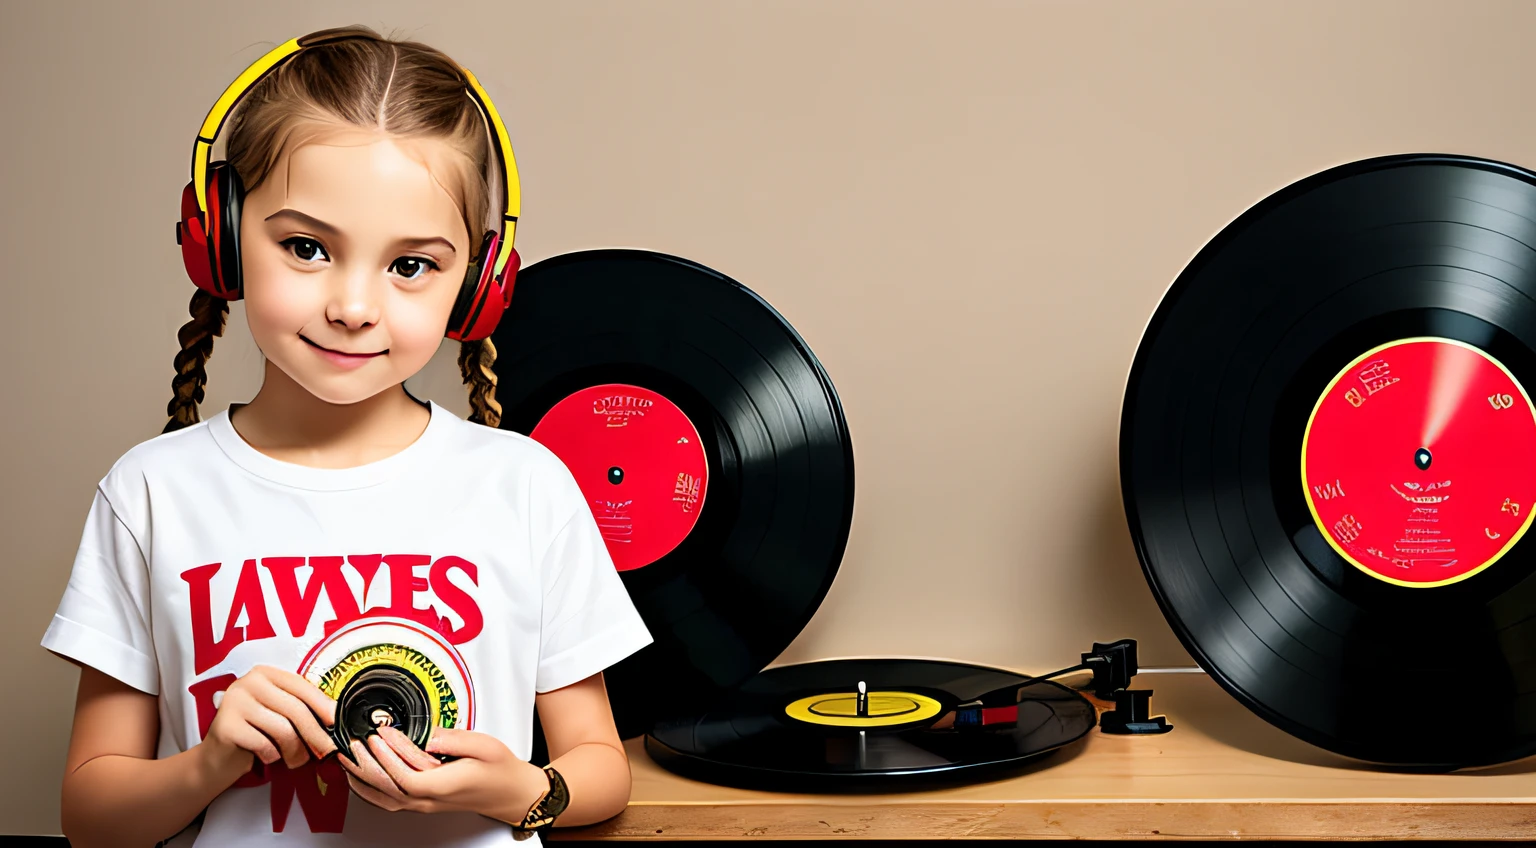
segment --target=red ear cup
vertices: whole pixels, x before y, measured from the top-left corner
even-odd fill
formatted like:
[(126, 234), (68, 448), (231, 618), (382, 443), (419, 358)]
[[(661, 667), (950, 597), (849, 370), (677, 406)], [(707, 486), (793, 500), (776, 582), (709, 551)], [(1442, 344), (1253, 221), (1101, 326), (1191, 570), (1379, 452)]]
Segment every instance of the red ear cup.
[(215, 283), (208, 242), (198, 207), (193, 183), (189, 182), (183, 191), (181, 209), (182, 217), (177, 226), (177, 242), (180, 246), (185, 268), (189, 277), (199, 289), (218, 295), (220, 291)]
[(520, 258), (514, 248), (506, 247), (508, 253), (507, 261), (502, 274), (487, 281), (485, 288), (485, 304), (478, 319), (474, 320), (470, 328), (465, 334), (466, 340), (476, 340), (488, 337), (492, 334), (510, 305), (512, 289)]
[(510, 307), (517, 273), (520, 269), (520, 255), (513, 246), (506, 246), (508, 257), (500, 279), (503, 298), (503, 312)]
[(501, 245), (498, 232), (490, 231), (484, 237), (480, 250), (470, 263), (460, 290), (460, 294), (448, 322), (447, 338), (460, 341), (474, 341), (484, 339), (492, 333), (510, 302), (512, 279), (515, 275), (520, 260), (515, 250), (509, 246), (507, 263), (501, 275), (497, 277), (494, 270)]
[(206, 228), (198, 209), (193, 185), (189, 182), (183, 191), (181, 208), (182, 218), (177, 227), (177, 241), (181, 248), (186, 271), (195, 285), (215, 296), (231, 300), (239, 300), (242, 291), (239, 246), (239, 228), (240, 212), (243, 201), (243, 187), (236, 173), (225, 162), (216, 162), (210, 169), (206, 194), (208, 219)]

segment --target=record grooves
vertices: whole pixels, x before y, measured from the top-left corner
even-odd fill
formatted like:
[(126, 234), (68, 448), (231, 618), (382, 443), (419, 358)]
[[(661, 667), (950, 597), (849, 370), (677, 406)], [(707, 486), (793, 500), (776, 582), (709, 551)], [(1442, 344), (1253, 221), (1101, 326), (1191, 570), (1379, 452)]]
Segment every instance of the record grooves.
[(657, 717), (684, 711), (743, 682), (777, 657), (807, 623), (835, 577), (850, 530), (854, 496), (852, 446), (837, 394), (820, 362), (789, 323), (753, 291), (719, 273), (679, 258), (640, 250), (592, 250), (536, 262), (520, 272), (513, 306), (493, 336), (503, 428), (534, 436), (562, 457), (586, 495), (625, 584), (656, 642), (605, 672), (621, 737), (642, 734)]
[(1226, 690), (1265, 720), (1314, 745), (1375, 764), (1441, 769), (1508, 761), (1536, 753), (1536, 553), (1526, 532), (1536, 497), (1536, 415), (1528, 396), (1536, 371), (1536, 175), (1502, 163), (1455, 156), (1388, 156), (1329, 169), (1278, 192), (1234, 221), (1198, 255), (1167, 293), (1150, 322), (1131, 369), (1121, 421), (1120, 466), (1125, 505), (1139, 559), (1156, 599), (1184, 646)]

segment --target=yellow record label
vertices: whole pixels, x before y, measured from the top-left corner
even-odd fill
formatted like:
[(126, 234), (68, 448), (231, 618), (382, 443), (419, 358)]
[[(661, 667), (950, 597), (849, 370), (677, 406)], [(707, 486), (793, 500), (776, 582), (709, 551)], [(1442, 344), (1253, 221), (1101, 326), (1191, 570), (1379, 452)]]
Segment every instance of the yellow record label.
[(943, 709), (939, 702), (927, 696), (897, 691), (876, 691), (867, 693), (867, 715), (860, 716), (857, 709), (858, 695), (851, 692), (816, 695), (794, 701), (786, 707), (786, 714), (798, 720), (815, 724), (849, 727), (884, 726), (903, 724), (937, 716)]

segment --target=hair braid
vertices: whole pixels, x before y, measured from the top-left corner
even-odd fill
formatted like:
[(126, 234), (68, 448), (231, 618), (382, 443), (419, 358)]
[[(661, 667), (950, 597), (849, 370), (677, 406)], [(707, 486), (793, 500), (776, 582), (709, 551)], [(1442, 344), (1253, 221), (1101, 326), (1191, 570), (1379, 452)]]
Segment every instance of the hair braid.
[(492, 341), (488, 338), (478, 342), (462, 342), (458, 360), (463, 377), (463, 382), (470, 387), (470, 421), (493, 427), (499, 427), (502, 409), (495, 396), (497, 378), (492, 368), (496, 355), (496, 350)]
[(214, 337), (222, 335), (229, 306), (228, 301), (198, 288), (191, 298), (188, 309), (191, 317), (179, 330), (178, 335), (181, 347), (174, 359), (175, 375), (172, 380), (173, 396), (167, 407), (169, 419), (161, 432), (165, 433), (196, 424), (200, 419), (198, 405), (204, 398), (204, 386), (207, 381), (205, 364), (212, 351)]

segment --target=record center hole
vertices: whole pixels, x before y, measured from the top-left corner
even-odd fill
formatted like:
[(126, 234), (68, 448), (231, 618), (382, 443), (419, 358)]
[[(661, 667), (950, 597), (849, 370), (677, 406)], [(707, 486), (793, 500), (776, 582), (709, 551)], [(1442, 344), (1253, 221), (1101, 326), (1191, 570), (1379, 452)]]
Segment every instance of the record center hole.
[(1414, 455), (1414, 461), (1417, 467), (1421, 470), (1427, 470), (1433, 460), (1433, 457), (1429, 450), (1421, 447)]
[(617, 466), (613, 466), (608, 471), (608, 481), (612, 484), (617, 485), (622, 482), (624, 475), (623, 469)]

